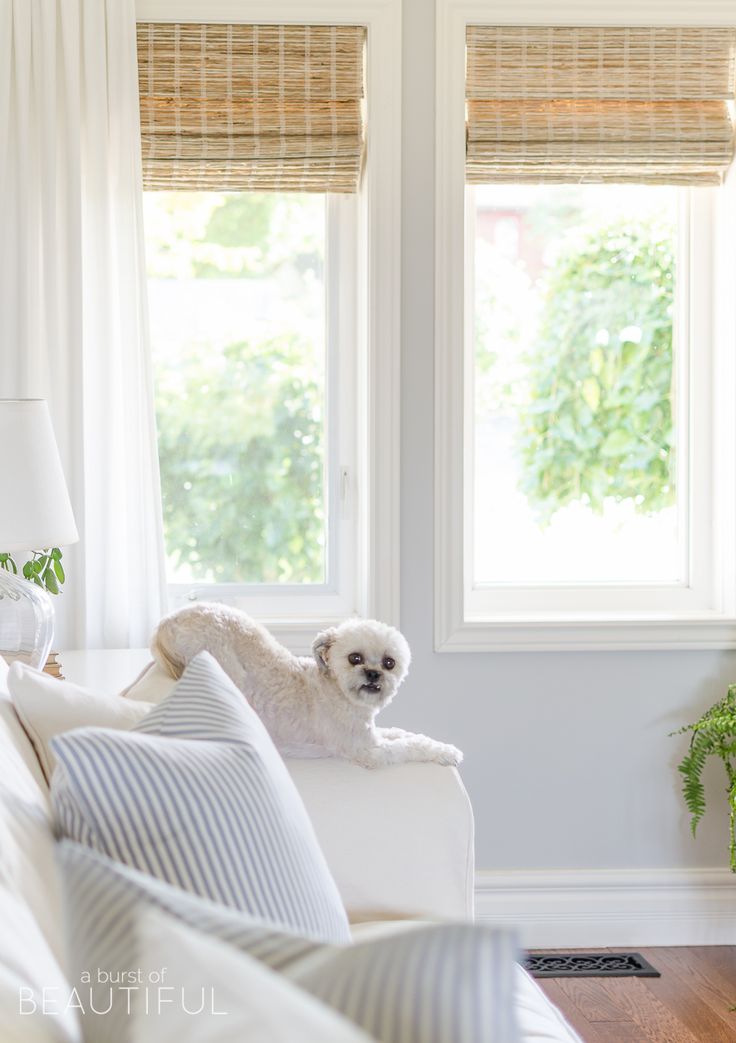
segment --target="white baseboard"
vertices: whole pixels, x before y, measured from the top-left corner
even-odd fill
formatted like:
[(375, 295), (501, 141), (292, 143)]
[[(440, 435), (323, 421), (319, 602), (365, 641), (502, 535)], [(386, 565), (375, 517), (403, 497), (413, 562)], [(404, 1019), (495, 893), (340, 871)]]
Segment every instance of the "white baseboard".
[(518, 926), (521, 944), (530, 948), (736, 944), (736, 876), (724, 868), (705, 869), (498, 871), (479, 870), (476, 875), (476, 915), (479, 922)]

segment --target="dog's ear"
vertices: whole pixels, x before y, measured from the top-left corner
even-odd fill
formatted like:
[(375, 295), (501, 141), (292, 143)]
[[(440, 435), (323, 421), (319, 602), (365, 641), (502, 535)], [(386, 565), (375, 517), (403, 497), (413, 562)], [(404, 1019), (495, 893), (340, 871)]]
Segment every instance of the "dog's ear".
[(312, 646), (312, 650), (314, 657), (321, 672), (326, 673), (329, 671), (329, 650), (335, 639), (336, 635), (336, 629), (330, 628), (317, 635)]

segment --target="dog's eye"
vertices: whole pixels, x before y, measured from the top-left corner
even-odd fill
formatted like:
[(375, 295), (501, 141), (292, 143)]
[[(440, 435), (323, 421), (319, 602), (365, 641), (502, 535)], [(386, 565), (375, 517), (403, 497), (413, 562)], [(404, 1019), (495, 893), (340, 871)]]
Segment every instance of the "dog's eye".
[(383, 658), (382, 664), (385, 669), (391, 671), (395, 666), (395, 660), (389, 656)]
[(363, 663), (363, 656), (359, 653), (352, 653), (348, 655), (348, 661), (353, 665), (359, 665)]

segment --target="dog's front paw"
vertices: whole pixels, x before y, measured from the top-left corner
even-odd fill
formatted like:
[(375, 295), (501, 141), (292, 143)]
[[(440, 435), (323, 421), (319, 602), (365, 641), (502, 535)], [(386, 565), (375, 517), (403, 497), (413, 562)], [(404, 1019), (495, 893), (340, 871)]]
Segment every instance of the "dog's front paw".
[(436, 762), (441, 765), (457, 767), (463, 761), (463, 752), (451, 744), (437, 743)]
[(371, 769), (384, 765), (389, 762), (387, 756), (378, 748), (373, 748), (353, 752), (350, 758), (355, 764), (364, 768)]

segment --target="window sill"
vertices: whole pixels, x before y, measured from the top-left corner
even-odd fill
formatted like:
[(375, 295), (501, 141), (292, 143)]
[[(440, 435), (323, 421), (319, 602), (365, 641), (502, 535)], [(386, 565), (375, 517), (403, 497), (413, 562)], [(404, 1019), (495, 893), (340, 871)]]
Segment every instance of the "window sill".
[(343, 620), (339, 618), (333, 618), (294, 620), (272, 620), (259, 618), (259, 622), (269, 631), (274, 638), (282, 644), (294, 655), (307, 656), (312, 655), (312, 646), (318, 633), (328, 628), (338, 626)]
[[(331, 627), (336, 627), (346, 618), (353, 614), (333, 615), (327, 611), (323, 613), (307, 613), (290, 616), (272, 616), (254, 611), (249, 611), (249, 607), (237, 605), (243, 611), (250, 615), (294, 655), (311, 655), (313, 643), (317, 634)], [(187, 602), (175, 606), (176, 608), (183, 607)]]
[(736, 649), (736, 619), (715, 613), (704, 613), (698, 616), (662, 618), (645, 617), (605, 618), (503, 619), (473, 621), (467, 620), (436, 635), (435, 651), (444, 653), (503, 652), (642, 651), (671, 650), (713, 650)]

